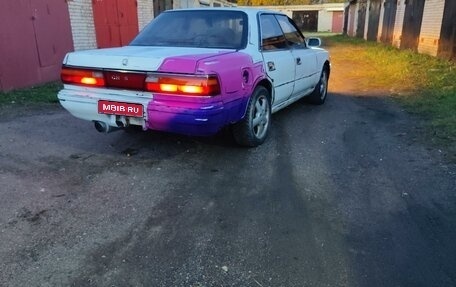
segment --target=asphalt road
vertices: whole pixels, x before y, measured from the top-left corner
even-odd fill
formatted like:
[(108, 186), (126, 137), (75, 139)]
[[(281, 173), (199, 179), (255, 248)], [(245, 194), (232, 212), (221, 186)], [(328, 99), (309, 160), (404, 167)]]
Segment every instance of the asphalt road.
[(408, 115), (388, 99), (350, 95), (332, 90), (325, 105), (316, 107), (299, 102), (273, 116), (273, 129), (265, 144), (255, 149), (238, 148), (225, 131), (213, 138), (191, 138), (159, 133), (128, 133), (123, 131), (107, 134), (97, 133), (91, 123), (75, 119), (58, 106), (33, 106), (21, 111), (19, 106), (2, 108), (0, 115), (0, 286), (370, 286), (456, 286), (456, 167), (446, 163), (437, 147), (428, 146), (423, 142), (419, 120)]

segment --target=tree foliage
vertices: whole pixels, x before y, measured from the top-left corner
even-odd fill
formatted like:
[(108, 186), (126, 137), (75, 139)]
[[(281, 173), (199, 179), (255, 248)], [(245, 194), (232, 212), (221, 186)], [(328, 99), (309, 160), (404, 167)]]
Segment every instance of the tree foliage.
[(236, 5), (243, 6), (265, 6), (286, 5), (305, 5), (314, 4), (335, 3), (342, 3), (346, 1), (344, 0), (238, 0)]

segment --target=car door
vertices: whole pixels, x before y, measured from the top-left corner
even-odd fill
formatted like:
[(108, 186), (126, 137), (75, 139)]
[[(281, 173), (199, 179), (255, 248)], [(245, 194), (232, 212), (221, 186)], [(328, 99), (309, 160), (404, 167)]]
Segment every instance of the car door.
[(320, 69), (317, 65), (317, 58), (316, 51), (308, 47), (307, 46), (304, 37), (291, 19), (284, 15), (275, 15), (287, 41), (287, 44), (291, 47), (291, 51), (295, 65), (295, 82), (292, 97), (300, 97), (310, 93), (314, 88), (317, 82), (318, 82)]
[(261, 49), (264, 62), (264, 67), (267, 74), (273, 84), (275, 93), (273, 102), (272, 104), (273, 108), (289, 99), (292, 94), (294, 86), (295, 70), (295, 62), (294, 57), (287, 43), (284, 35), (277, 20), (273, 14), (261, 14), (260, 17), (261, 41)]

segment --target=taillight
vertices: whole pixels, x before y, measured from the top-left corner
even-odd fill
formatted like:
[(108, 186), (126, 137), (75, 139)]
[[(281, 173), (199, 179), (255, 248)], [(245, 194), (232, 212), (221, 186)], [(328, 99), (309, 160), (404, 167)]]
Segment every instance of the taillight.
[(125, 71), (110, 71), (92, 70), (83, 68), (67, 67), (63, 67), (61, 71), (61, 79), (64, 84), (80, 85), (97, 87), (118, 88), (133, 90), (145, 90), (150, 92), (189, 96), (214, 96), (220, 94), (220, 84), (217, 76), (213, 75), (184, 75), (176, 74), (154, 73), (135, 72)]
[(61, 73), (61, 79), (63, 83), (67, 84), (71, 84), (91, 86), (101, 87), (105, 86), (104, 74), (100, 71), (95, 71), (84, 69), (71, 68), (63, 67)]
[(214, 96), (220, 94), (220, 85), (217, 76), (213, 75), (207, 75), (203, 76), (195, 75), (184, 75), (164, 74), (160, 74), (148, 74), (146, 81), (146, 90), (152, 92), (172, 94), (188, 96)]

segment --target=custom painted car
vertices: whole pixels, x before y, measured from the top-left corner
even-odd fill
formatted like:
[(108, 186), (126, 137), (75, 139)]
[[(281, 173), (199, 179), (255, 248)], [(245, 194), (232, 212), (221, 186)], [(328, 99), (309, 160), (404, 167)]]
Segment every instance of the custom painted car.
[(306, 39), (292, 20), (283, 14), (271, 11), (243, 8), (204, 8), (165, 11), (143, 29), (129, 45), (122, 47), (72, 52), (67, 54), (63, 61), (61, 77), (65, 87), (57, 94), (61, 105), (76, 117), (93, 122), (98, 131), (109, 132), (115, 129), (138, 125), (144, 130), (157, 130), (196, 136), (208, 136), (216, 134), (222, 127), (230, 126), (237, 144), (248, 146), (257, 146), (264, 143), (271, 125), (271, 114), (304, 97), (311, 103), (323, 104), (326, 98), (330, 67), (328, 52), (318, 47), (322, 44), (318, 38)]

